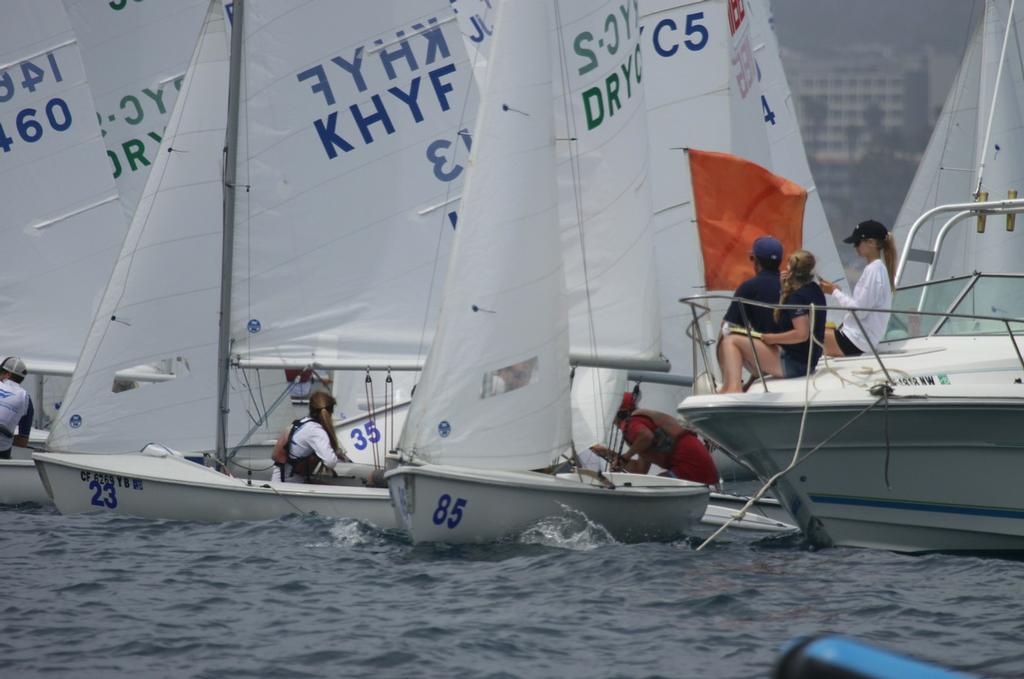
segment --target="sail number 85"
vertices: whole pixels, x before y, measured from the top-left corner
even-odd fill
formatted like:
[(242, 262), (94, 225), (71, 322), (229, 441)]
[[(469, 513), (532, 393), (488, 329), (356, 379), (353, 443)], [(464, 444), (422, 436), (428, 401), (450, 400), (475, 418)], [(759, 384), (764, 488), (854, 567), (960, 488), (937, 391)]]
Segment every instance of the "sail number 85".
[(453, 505), (451, 496), (447, 494), (442, 494), (439, 498), (438, 505), (432, 517), (434, 524), (439, 526), (445, 523), (449, 529), (454, 529), (461, 521), (463, 517), (463, 509), (467, 506), (467, 501), (462, 498), (457, 498)]

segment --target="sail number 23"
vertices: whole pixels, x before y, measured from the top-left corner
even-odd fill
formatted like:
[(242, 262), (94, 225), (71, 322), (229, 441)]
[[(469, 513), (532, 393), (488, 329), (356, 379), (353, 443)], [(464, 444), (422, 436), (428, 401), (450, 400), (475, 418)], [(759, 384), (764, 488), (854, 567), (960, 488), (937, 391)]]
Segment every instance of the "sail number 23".
[(467, 506), (467, 501), (462, 498), (456, 498), (453, 505), (452, 498), (449, 494), (442, 494), (439, 498), (437, 507), (432, 517), (435, 525), (446, 524), (449, 529), (454, 529), (461, 521), (463, 517), (463, 509)]

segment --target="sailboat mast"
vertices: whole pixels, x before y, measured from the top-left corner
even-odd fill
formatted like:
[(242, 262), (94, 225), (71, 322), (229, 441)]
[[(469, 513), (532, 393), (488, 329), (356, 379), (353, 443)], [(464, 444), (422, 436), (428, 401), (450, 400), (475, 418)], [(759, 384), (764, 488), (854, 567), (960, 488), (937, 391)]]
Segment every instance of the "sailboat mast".
[(1011, 0), (1008, 15), (1007, 25), (1004, 34), (997, 71), (992, 93), (992, 98), (981, 153), (980, 164), (978, 170), (978, 181), (975, 196), (979, 196), (982, 188), (985, 164), (994, 118), (1000, 83), (1004, 66), (1010, 33), (1014, 23), (1014, 10), (1015, 0)]
[(244, 18), (244, 0), (234, 0), (231, 21), (231, 37), (229, 61), (228, 113), (224, 152), (225, 158), (223, 183), (224, 191), (220, 310), (218, 345), (218, 414), (216, 436), (216, 458), (222, 462), (226, 460), (226, 434), (229, 409), (228, 398), (228, 383), (230, 352), (230, 337), (235, 201), (237, 170), (237, 157), (243, 24)]

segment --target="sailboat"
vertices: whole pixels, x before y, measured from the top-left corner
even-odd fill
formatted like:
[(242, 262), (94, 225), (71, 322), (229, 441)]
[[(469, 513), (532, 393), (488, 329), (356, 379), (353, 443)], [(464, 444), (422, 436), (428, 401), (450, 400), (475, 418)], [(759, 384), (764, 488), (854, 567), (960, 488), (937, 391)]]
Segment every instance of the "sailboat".
[[(904, 286), (979, 271), (990, 274), (1019, 271), (1024, 244), (1018, 233), (998, 227), (984, 229), (984, 223), (961, 218), (950, 224), (951, 215), (930, 215), (910, 233), (918, 218), (936, 206), (955, 203), (1013, 201), (1024, 183), (1024, 158), (1018, 151), (1024, 144), (1024, 70), (1015, 56), (1022, 47), (1018, 30), (1024, 8), (1016, 8), (1010, 0), (986, 0), (983, 20), (974, 28), (960, 66), (894, 227), (902, 256), (898, 284)], [(938, 245), (943, 249), (941, 255), (935, 252)]]
[[(604, 526), (614, 538), (630, 541), (669, 539), (685, 534), (706, 510), (708, 487), (665, 477), (621, 474), (582, 476), (579, 472), (559, 475), (528, 471), (548, 466), (571, 449), (569, 390), (570, 326), (563, 251), (560, 244), (558, 178), (554, 105), (564, 80), (574, 80), (567, 96), (599, 91), (588, 87), (608, 75), (602, 69), (582, 81), (556, 70), (547, 44), (562, 44), (565, 35), (582, 35), (594, 16), (580, 3), (530, 2), (502, 3), (498, 10), (467, 183), (461, 205), (461, 225), (455, 237), (438, 326), (399, 446), (406, 462), (386, 475), (398, 516), (413, 541), (484, 542), (497, 540), (569, 508)], [(620, 33), (624, 56), (639, 51), (638, 17), (634, 13)], [(636, 119), (602, 131), (613, 155), (616, 134), (636, 124)], [(597, 128), (597, 102), (576, 114)], [(620, 111), (641, 110), (636, 99)], [(584, 149), (588, 144), (581, 125), (578, 141)], [(607, 59), (613, 70), (618, 60)]]
[[(863, 357), (826, 360), (809, 379), (765, 380), (743, 395), (688, 397), (678, 409), (694, 426), (751, 465), (762, 479), (775, 485), (780, 500), (813, 544), (879, 548), (902, 551), (1024, 551), (1024, 511), (1016, 481), (1024, 471), (1024, 446), (1018, 426), (1023, 411), (1024, 281), (1013, 253), (1021, 248), (1013, 229), (1024, 200), (995, 197), (1024, 178), (1020, 154), (1003, 153), (1024, 141), (1021, 92), (1024, 82), (1017, 46), (1021, 18), (1012, 1), (988, 0), (982, 32), (976, 33), (904, 206), (905, 241), (897, 280), (922, 281), (898, 288), (885, 338)], [(910, 210), (922, 212), (908, 222)]]
[[(78, 47), (60, 0), (7, 2), (0, 32), (0, 150), (4, 162), (0, 198), (4, 208), (0, 239), (9, 255), (0, 275), (0, 313), (4, 319), (0, 332), (0, 347), (5, 356), (20, 355), (28, 367), (30, 380), (43, 374), (70, 374), (125, 230), (116, 188), (105, 163), (104, 149)], [(15, 449), (12, 460), (0, 461), (0, 502), (46, 501), (46, 495), (25, 449)], [(45, 401), (26, 381), (38, 412)]]
[[(49, 442), (51, 451), (34, 457), (60, 512), (96, 511), (197, 520), (256, 519), (302, 511), (364, 519), (383, 527), (395, 523), (386, 490), (362, 487), (262, 483), (229, 477), (168, 451), (216, 451), (222, 461), (256, 426), (255, 391), (261, 369), (399, 369), (418, 366), (433, 327), (431, 287), (457, 217), (451, 206), (462, 182), (455, 152), (465, 144), (458, 130), (472, 123), (472, 110), (460, 104), (469, 98), (469, 71), (448, 2), (411, 5), (383, 2), (362, 8), (358, 22), (346, 21), (347, 7), (331, 3), (254, 1), (234, 4), (232, 70), (229, 75), (223, 14), (213, 2), (159, 154)], [(118, 371), (163, 360), (174, 363), (175, 379), (119, 392), (110, 387)], [(238, 152), (237, 174), (222, 176), (224, 139)], [(237, 109), (229, 105), (228, 83), (238, 83)], [(238, 238), (222, 247), (223, 232), (233, 226)], [(238, 144), (226, 130), (238, 124)]]
[[(604, 469), (606, 464), (584, 446), (609, 439), (609, 429), (626, 385), (627, 371), (576, 365), (572, 372), (571, 388), (573, 440), (582, 444), (577, 451), (580, 463), (594, 469)], [(457, 3), (456, 13), (474, 68), (475, 81), (482, 87), (495, 24), (496, 1)], [(677, 61), (674, 69), (648, 70), (642, 80), (645, 93), (656, 92), (666, 88), (670, 82), (689, 80), (686, 67)], [(784, 511), (774, 506), (773, 519), (761, 522), (752, 514), (739, 525), (752, 530), (792, 530), (793, 526), (774, 519), (784, 515)], [(701, 522), (718, 524), (733, 514), (730, 509), (710, 504)], [(644, 38), (641, 31), (641, 47), (644, 63), (651, 64), (651, 59), (660, 58), (653, 42)], [(571, 210), (567, 221), (570, 237), (562, 239), (572, 258), (581, 248), (571, 237), (575, 223)], [(649, 380), (653, 378), (675, 380), (680, 371), (673, 366), (673, 374), (634, 372), (634, 377)], [(739, 508), (747, 500), (725, 493), (712, 493), (712, 501), (735, 504)], [(662, 137), (657, 142), (659, 151), (669, 144), (664, 140), (670, 129), (667, 124), (656, 133), (652, 127), (649, 135), (653, 149), (658, 134)], [(642, 28), (650, 30), (657, 24), (646, 25), (648, 18), (644, 13), (651, 3), (640, 2), (639, 7)], [(658, 10), (658, 21), (671, 23), (674, 14)], [(717, 7), (712, 10), (721, 16), (721, 26), (726, 26), (724, 9)], [(658, 114), (658, 107), (648, 102), (647, 116)], [(755, 130), (761, 130), (760, 117), (752, 117)], [(678, 313), (678, 303), (670, 294), (673, 313)], [(721, 64), (727, 64), (726, 51), (721, 49)], [(628, 277), (618, 285), (633, 285), (633, 281)], [(711, 121), (707, 120), (700, 127), (711, 128)], [(645, 392), (653, 384), (649, 382), (644, 385)], [(672, 268), (678, 268), (678, 261), (673, 261)], [(673, 125), (671, 129), (674, 133), (680, 125)], [(679, 26), (687, 23), (682, 17)], [(604, 240), (607, 236), (590, 240)], [(636, 212), (638, 208), (624, 212)]]

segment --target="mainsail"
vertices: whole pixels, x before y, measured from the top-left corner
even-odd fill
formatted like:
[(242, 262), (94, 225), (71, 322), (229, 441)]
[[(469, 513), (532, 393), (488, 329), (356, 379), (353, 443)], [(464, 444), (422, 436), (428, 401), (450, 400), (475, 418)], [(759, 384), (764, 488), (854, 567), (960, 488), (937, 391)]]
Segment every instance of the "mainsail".
[(189, 59), (209, 4), (208, 0), (177, 0), (173, 2), (97, 2), (93, 0), (63, 0), (79, 45), (103, 138), (126, 218), (130, 220), (144, 188), (185, 74)]
[[(430, 341), (438, 298), (430, 296), (457, 218), (455, 209), (468, 141), (459, 131), (472, 124), (468, 69), (448, 3), (377, 2), (361, 8), (359, 21), (347, 21), (351, 9), (339, 3), (256, 1), (246, 2), (235, 230), (233, 285), (230, 352), (235, 363), (298, 367), (317, 362), (420, 362)], [(75, 377), (50, 446), (67, 450), (131, 451), (153, 441), (186, 451), (211, 448), (217, 413), (217, 327), (221, 284), (222, 162), (227, 117), (227, 60), (222, 9), (213, 3), (160, 151)], [(240, 366), (230, 375), (228, 445), (236, 443), (256, 418), (260, 376)], [(169, 362), (174, 380), (125, 390), (114, 379), (119, 370)]]
[[(222, 157), (225, 133), (227, 80), (227, 53), (223, 15), (218, 2), (211, 5), (153, 170), (131, 224), (77, 366), (59, 418), (52, 427), (48, 446), (54, 450), (95, 451), (135, 451), (152, 441), (189, 451), (210, 448), (216, 398), (216, 324), (220, 274)], [(116, 372), (150, 365), (163, 365), (174, 380), (132, 388), (115, 380)]]
[(125, 222), (110, 173), (78, 47), (60, 0), (18, 0), (4, 4), (4, 18), (0, 25), (0, 202), (3, 206), (0, 235), (7, 257), (0, 273), (0, 346), (5, 355), (18, 354), (24, 358), (31, 372), (71, 373), (125, 231)]
[[(1007, 198), (1009, 190), (1024, 191), (1024, 71), (1019, 55), (1024, 47), (1020, 41), (1024, 8), (1015, 8), (1011, 18), (1009, 0), (987, 0), (984, 20), (972, 35), (960, 67), (895, 225), (901, 250), (909, 246), (906, 240), (910, 226), (922, 213), (940, 204), (972, 202), (979, 187), (993, 201)], [(1019, 234), (1005, 232), (1002, 219), (990, 219), (984, 234), (975, 232), (973, 219), (962, 222), (950, 230), (934, 264), (933, 279), (977, 271), (993, 273), (1017, 270), (1024, 249)], [(950, 216), (940, 216), (925, 222), (916, 235), (899, 284), (918, 283), (924, 279), (935, 238)]]

